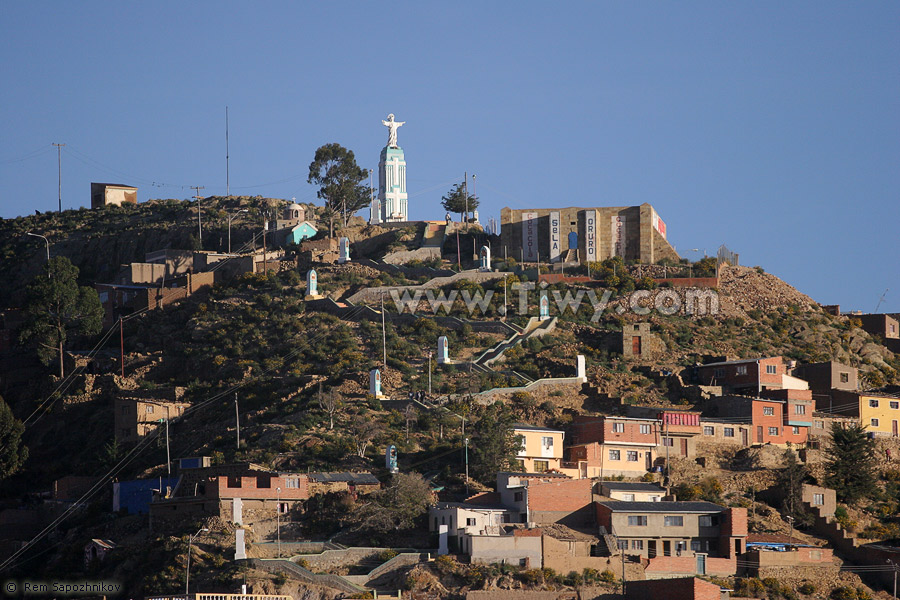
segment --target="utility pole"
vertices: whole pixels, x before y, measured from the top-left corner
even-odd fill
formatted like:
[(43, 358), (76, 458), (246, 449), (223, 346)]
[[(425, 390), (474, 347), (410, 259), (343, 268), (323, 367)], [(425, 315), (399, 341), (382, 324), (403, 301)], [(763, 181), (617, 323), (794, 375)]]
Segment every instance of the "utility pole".
[(381, 312), (382, 322), (383, 344), (383, 367), (386, 372), (387, 367), (386, 358), (386, 331), (385, 318), (384, 299), (384, 295), (382, 291), (381, 298)]
[(166, 425), (166, 442), (167, 464), (167, 476), (171, 478), (171, 468), (170, 449), (169, 426), (169, 420), (168, 413), (165, 421)]
[(465, 446), (465, 467), (466, 489), (466, 496), (469, 497), (469, 473), (468, 454), (469, 438), (466, 437), (464, 440)]
[(264, 275), (267, 275), (267, 262), (266, 241), (266, 231), (268, 227), (268, 222), (267, 215), (264, 215), (263, 243)]
[(467, 226), (467, 232), (468, 230), (468, 221), (469, 217), (468, 210), (468, 203), (467, 180), (467, 172), (464, 172), (464, 183), (465, 205), (466, 212), (465, 215), (465, 222)]
[(61, 205), (61, 147), (63, 147), (67, 144), (52, 143), (53, 146), (57, 147), (58, 153), (58, 204), (59, 212), (62, 212)]
[(198, 223), (199, 241), (201, 244), (201, 250), (202, 248), (202, 230), (201, 213), (201, 209), (200, 200), (203, 198), (199, 195), (199, 191), (206, 188), (203, 186), (191, 186), (191, 190), (192, 189), (196, 190), (196, 194), (193, 199), (197, 200), (198, 218)]
[(428, 394), (430, 399), (432, 393), (432, 364), (431, 360), (432, 356), (432, 352), (430, 350), (428, 353)]
[(236, 391), (234, 400), (235, 404), (236, 420), (236, 426), (237, 450), (240, 450), (240, 431), (239, 416), (238, 399), (238, 395)]
[(888, 558), (887, 563), (891, 565), (894, 572), (893, 592), (893, 596), (895, 600), (897, 600), (897, 579), (898, 571), (900, 571), (900, 564), (896, 563)]
[(123, 324), (123, 320), (121, 315), (119, 320), (120, 324), (120, 375), (124, 380), (124, 341)]
[(626, 592), (626, 581), (625, 558), (625, 549), (621, 548), (621, 544), (617, 544), (620, 545), (620, 551), (622, 558), (622, 595), (625, 596)]
[(226, 196), (230, 196), (230, 188), (229, 165), (229, 127), (228, 110), (228, 106), (226, 106), (226, 117), (225, 122), (226, 128), (225, 132), (226, 142)]

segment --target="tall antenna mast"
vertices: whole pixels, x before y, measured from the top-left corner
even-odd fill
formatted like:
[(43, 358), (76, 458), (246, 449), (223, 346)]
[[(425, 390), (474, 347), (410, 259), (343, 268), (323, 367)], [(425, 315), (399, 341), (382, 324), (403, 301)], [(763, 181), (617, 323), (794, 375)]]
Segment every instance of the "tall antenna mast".
[(57, 147), (58, 153), (58, 202), (59, 212), (61, 212), (61, 151), (61, 147), (65, 147), (65, 144), (54, 143), (51, 145)]
[(229, 165), (229, 137), (228, 114), (228, 106), (226, 106), (226, 172), (226, 196), (230, 196), (230, 188)]

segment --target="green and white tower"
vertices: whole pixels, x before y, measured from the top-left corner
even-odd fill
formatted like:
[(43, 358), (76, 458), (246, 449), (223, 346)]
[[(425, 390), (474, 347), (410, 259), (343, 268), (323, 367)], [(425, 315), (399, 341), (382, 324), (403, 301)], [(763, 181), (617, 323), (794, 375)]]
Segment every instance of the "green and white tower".
[(403, 151), (397, 144), (397, 129), (406, 123), (393, 120), (395, 115), (391, 114), (381, 123), (389, 129), (389, 137), (387, 145), (382, 149), (379, 164), (379, 185), (378, 200), (382, 222), (403, 222), (408, 221), (408, 215), (406, 181), (406, 164)]

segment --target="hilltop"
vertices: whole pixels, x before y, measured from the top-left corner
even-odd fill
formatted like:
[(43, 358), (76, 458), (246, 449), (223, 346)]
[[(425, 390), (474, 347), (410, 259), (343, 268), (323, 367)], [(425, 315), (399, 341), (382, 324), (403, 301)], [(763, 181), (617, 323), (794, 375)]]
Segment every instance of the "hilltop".
[[(113, 360), (73, 374), (63, 393), (54, 393), (61, 381), (32, 362), (36, 377), (18, 386), (3, 375), (2, 395), (22, 420), (46, 399), (52, 399), (24, 436), (32, 454), (23, 471), (3, 484), (7, 500), (50, 488), (54, 480), (70, 475), (102, 476), (116, 465), (116, 478), (165, 477), (167, 449), (160, 436), (131, 456), (131, 446), (116, 443), (113, 400), (130, 392), (167, 394), (176, 388), (193, 410), (170, 425), (169, 456), (210, 456), (216, 465), (247, 461), (285, 472), (370, 470), (386, 480), (384, 448), (396, 445), (403, 469), (425, 473), (446, 498), (465, 498), (464, 467), (455, 460), (463, 432), (479, 440), (512, 420), (568, 430), (575, 415), (615, 412), (628, 404), (701, 410), (708, 392), (691, 379), (692, 368), (712, 360), (780, 356), (803, 363), (837, 361), (858, 368), (866, 385), (899, 384), (900, 360), (850, 316), (831, 316), (811, 298), (759, 267), (718, 266), (717, 312), (638, 315), (627, 309), (635, 284), (654, 302), (662, 294), (686, 292), (645, 279), (646, 266), (622, 265), (629, 277), (597, 275), (593, 281), (557, 282), (543, 287), (548, 294), (613, 289), (608, 308), (595, 320), (593, 311), (552, 311), (553, 323), (537, 335), (538, 292), (527, 297), (528, 312), (501, 319), (504, 282), (536, 280), (537, 272), (506, 263), (510, 273), (452, 276), (453, 261), (432, 263), (444, 273), (440, 292), (494, 293), (486, 310), (470, 315), (460, 299), (438, 316), (424, 307), (413, 316), (401, 316), (390, 302), (384, 328), (369, 307), (346, 304), (350, 297), (368, 288), (431, 289), (421, 261), (392, 267), (354, 262), (317, 265), (320, 288), (328, 298), (317, 303), (307, 301), (302, 268), (244, 274), (159, 309), (143, 312), (122, 325), (126, 375), (120, 376)], [(22, 237), (27, 230), (49, 237), (53, 256), (68, 256), (79, 269), (83, 284), (99, 283), (114, 276), (121, 264), (143, 260), (145, 253), (164, 248), (197, 249), (194, 204), (170, 200), (96, 211), (71, 211), (0, 221), (0, 272), (11, 284), (0, 291), (0, 309), (21, 309), (22, 290), (46, 259), (38, 239)], [(103, 571), (125, 579), (132, 593), (167, 584), (166, 577), (140, 579), (125, 566), (145, 559), (175, 578), (177, 541), (166, 533), (147, 533), (134, 516), (115, 520), (108, 513), (108, 498), (97, 496), (86, 513), (65, 524), (58, 538), (69, 540), (114, 535), (131, 547), (129, 558)], [(246, 208), (232, 223), (232, 245), (252, 246), (262, 211), (281, 202), (273, 199), (233, 198), (205, 200), (203, 249), (220, 252), (227, 243), (227, 215)], [(724, 487), (718, 498), (738, 506), (746, 491), (774, 483), (779, 457), (769, 456), (769, 467), (743, 472), (731, 468), (735, 454), (711, 455), (705, 471), (689, 460), (679, 464), (674, 483), (694, 484), (714, 475)], [(352, 223), (348, 230), (358, 259), (413, 247), (422, 234), (414, 229), (394, 231)], [(665, 349), (648, 358), (627, 358), (611, 342), (622, 339), (624, 328), (645, 322)], [(587, 384), (562, 390), (502, 393), (543, 378), (572, 378), (577, 354), (587, 358)], [(416, 535), (375, 533), (362, 529), (342, 532), (341, 544), (377, 542), (402, 547), (416, 544)], [(776, 509), (765, 508), (750, 520), (761, 531), (787, 531)], [(455, 364), (428, 367), (439, 336), (447, 336)], [(379, 367), (385, 400), (369, 395), (369, 371)], [(214, 550), (224, 557), (231, 525), (221, 523)], [(47, 564), (75, 569), (71, 553), (59, 552)], [(329, 536), (341, 532), (342, 515), (322, 519)], [(206, 555), (204, 581), (214, 584), (217, 559)], [(405, 398), (432, 386), (427, 402), (409, 405)], [(515, 339), (495, 362), (483, 357), (509, 339)], [(323, 394), (338, 396), (338, 408), (329, 416)], [(239, 404), (241, 444), (235, 444), (235, 400)], [(225, 587), (242, 576), (235, 570), (220, 572)], [(441, 582), (463, 574), (445, 565)], [(471, 490), (486, 489), (491, 477), (480, 477)], [(107, 355), (116, 354), (117, 337), (106, 343)], [(88, 366), (87, 351), (74, 356), (75, 363)], [(80, 348), (90, 348), (96, 338), (83, 338)], [(486, 459), (474, 456), (473, 470)]]

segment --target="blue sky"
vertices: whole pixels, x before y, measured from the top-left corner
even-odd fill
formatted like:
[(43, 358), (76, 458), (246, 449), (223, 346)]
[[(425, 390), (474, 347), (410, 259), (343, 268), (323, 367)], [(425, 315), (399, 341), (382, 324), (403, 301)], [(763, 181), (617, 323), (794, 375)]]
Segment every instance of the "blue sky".
[(51, 142), (61, 142), (63, 208), (89, 205), (90, 181), (111, 181), (139, 186), (139, 198), (189, 198), (191, 185), (205, 185), (204, 195), (225, 194), (224, 106), (229, 106), (231, 193), (314, 201), (316, 191), (304, 181), (316, 147), (335, 141), (353, 150), (361, 166), (374, 169), (388, 133), (379, 121), (391, 112), (407, 123), (398, 133), (407, 156), (411, 218), (441, 218), (440, 196), (467, 171), (476, 174), (483, 221), (504, 207), (654, 205), (668, 226), (669, 239), (685, 257), (693, 247), (713, 252), (722, 242), (741, 254), (743, 264), (763, 266), (820, 302), (872, 312), (885, 288), (891, 288), (880, 310), (900, 312), (900, 207), (900, 4), (893, 2), (647, 2), (385, 3), (363, 2), (6, 2), (0, 3), (0, 123), (0, 218), (56, 209), (57, 157)]

